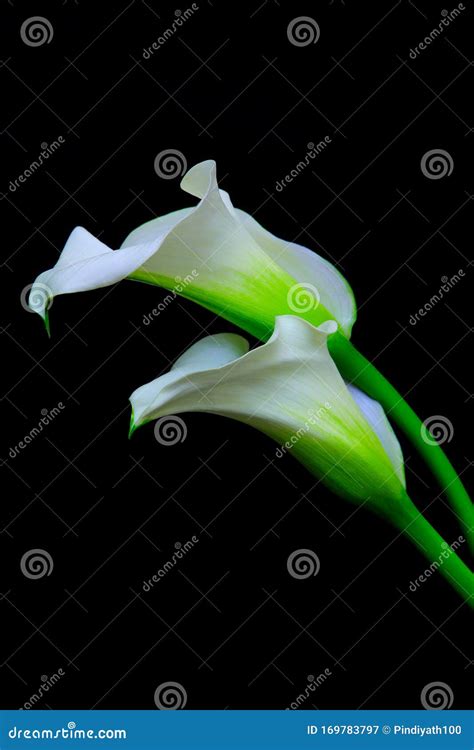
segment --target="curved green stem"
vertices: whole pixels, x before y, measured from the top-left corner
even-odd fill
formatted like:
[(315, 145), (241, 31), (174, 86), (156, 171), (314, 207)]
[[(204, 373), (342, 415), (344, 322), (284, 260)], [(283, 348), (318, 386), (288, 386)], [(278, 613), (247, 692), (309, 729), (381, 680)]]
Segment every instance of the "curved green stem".
[(438, 533), (418, 510), (406, 493), (396, 513), (396, 517), (391, 519), (413, 542), (430, 563), (429, 569), (416, 578), (417, 586), (424, 582), (428, 576), (438, 570), (470, 606), (474, 608), (474, 575), (453, 549)]
[(381, 403), (387, 414), (399, 427), (414, 445), (430, 468), (446, 495), (454, 512), (458, 516), (471, 549), (474, 549), (474, 510), (473, 505), (458, 475), (438, 443), (427, 442), (423, 439), (426, 429), (421, 421), (399, 393), (373, 365), (340, 333), (335, 333), (329, 340), (328, 344), (330, 351), (344, 378), (354, 383), (369, 395)]

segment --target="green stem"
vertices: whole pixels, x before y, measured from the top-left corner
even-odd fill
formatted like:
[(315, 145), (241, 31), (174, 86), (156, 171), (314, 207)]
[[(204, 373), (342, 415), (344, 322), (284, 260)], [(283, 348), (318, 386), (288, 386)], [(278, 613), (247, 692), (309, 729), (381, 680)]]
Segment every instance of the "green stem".
[[(413, 542), (430, 563), (430, 573), (438, 570), (469, 605), (474, 608), (474, 575), (465, 564), (418, 510), (406, 493), (403, 502), (397, 511), (396, 524)], [(426, 579), (426, 575), (424, 578), (416, 577), (421, 584)]]
[(328, 344), (330, 351), (344, 378), (353, 383), (382, 404), (387, 414), (405, 434), (417, 449), (433, 473), (444, 491), (453, 510), (460, 520), (471, 550), (474, 550), (474, 510), (473, 505), (458, 475), (439, 444), (427, 442), (423, 439), (426, 429), (421, 421), (399, 393), (386, 379), (343, 335), (338, 332), (329, 338)]

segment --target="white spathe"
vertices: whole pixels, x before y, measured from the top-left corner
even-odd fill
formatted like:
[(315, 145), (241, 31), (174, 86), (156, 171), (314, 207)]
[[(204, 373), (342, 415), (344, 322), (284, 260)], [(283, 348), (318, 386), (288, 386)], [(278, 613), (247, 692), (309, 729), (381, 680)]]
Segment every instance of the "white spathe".
[(274, 333), (267, 343), (249, 351), (247, 341), (236, 334), (220, 334), (198, 341), (178, 359), (169, 372), (134, 391), (131, 397), (134, 428), (164, 416), (187, 412), (210, 412), (233, 418), (257, 428), (284, 446), (319, 478), (339, 494), (357, 502), (368, 502), (383, 510), (383, 503), (402, 498), (405, 482), (401, 449), (380, 405), (354, 387), (345, 385), (328, 351), (326, 339), (338, 329), (334, 320), (316, 327), (296, 316), (277, 317)]
[[(184, 278), (190, 281), (179, 289), (182, 295), (199, 303), (261, 338), (267, 338), (273, 329), (275, 315), (296, 313), (316, 324), (330, 318), (337, 320), (342, 332), (349, 338), (356, 315), (354, 297), (348, 284), (334, 266), (314, 252), (300, 245), (279, 239), (266, 230), (250, 215), (233, 207), (228, 194), (218, 188), (215, 161), (209, 160), (195, 165), (181, 181), (181, 189), (200, 199), (196, 206), (179, 210), (152, 220), (132, 231), (119, 249), (113, 250), (82, 227), (76, 227), (71, 234), (55, 266), (39, 275), (31, 289), (30, 306), (46, 320), (49, 304), (56, 295), (89, 290), (110, 285), (127, 278), (155, 284), (173, 290)], [(317, 290), (315, 304), (298, 308), (288, 296), (295, 285)]]

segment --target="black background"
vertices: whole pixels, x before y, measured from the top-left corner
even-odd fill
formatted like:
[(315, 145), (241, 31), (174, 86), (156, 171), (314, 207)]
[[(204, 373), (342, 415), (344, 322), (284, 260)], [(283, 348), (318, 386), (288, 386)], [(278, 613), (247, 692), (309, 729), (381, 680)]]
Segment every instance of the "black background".
[[(206, 1), (171, 39), (146, 61), (141, 53), (174, 21), (177, 5), (164, 2), (3, 2), (2, 118), (4, 301), (3, 359), (7, 376), (3, 423), (8, 426), (4, 473), (12, 488), (5, 493), (2, 542), (8, 574), (1, 622), (10, 631), (2, 668), (6, 707), (20, 707), (38, 688), (43, 677), (64, 669), (65, 675), (36, 708), (154, 708), (154, 689), (168, 680), (182, 684), (189, 708), (285, 708), (305, 689), (309, 677), (331, 669), (332, 675), (310, 697), (303, 708), (419, 708), (422, 688), (433, 680), (447, 682), (454, 694), (453, 708), (467, 707), (467, 608), (441, 577), (433, 577), (414, 594), (407, 587), (427, 566), (411, 544), (383, 522), (333, 496), (290, 458), (275, 459), (275, 446), (263, 436), (231, 421), (208, 415), (186, 415), (187, 440), (171, 448), (157, 444), (151, 425), (127, 440), (130, 392), (165, 369), (191, 342), (210, 332), (233, 330), (231, 325), (189, 302), (178, 299), (147, 327), (141, 321), (166, 295), (161, 289), (125, 282), (113, 288), (57, 298), (50, 312), (52, 337), (49, 341), (38, 318), (21, 308), (21, 291), (55, 261), (71, 229), (80, 223), (115, 248), (132, 228), (159, 214), (191, 204), (176, 180), (162, 180), (154, 170), (154, 157), (164, 149), (179, 149), (189, 166), (206, 158), (217, 159), (219, 179), (234, 201), (278, 235), (305, 244), (337, 263), (354, 288), (360, 312), (352, 340), (400, 389), (422, 418), (440, 414), (454, 426), (453, 440), (444, 446), (465, 480), (468, 468), (469, 324), (461, 309), (468, 300), (472, 161), (469, 110), (473, 90), (468, 41), (471, 6), (414, 61), (408, 54), (438, 23), (443, 5), (436, 2), (241, 2)], [(450, 542), (461, 533), (442, 495), (410, 445), (403, 440), (410, 494)], [(287, 574), (286, 558), (300, 547), (316, 551), (322, 565), (318, 576), (299, 581)], [(55, 30), (51, 43), (31, 48), (20, 39), (21, 23), (33, 14), (47, 17)], [(55, 563), (51, 575), (32, 581), (20, 573), (21, 556), (32, 548), (46, 549)], [(298, 48), (286, 38), (289, 21), (305, 14), (317, 20), (321, 33), (317, 43)], [(450, 152), (454, 173), (439, 180), (427, 179), (419, 168), (422, 155), (436, 147)], [(331, 144), (284, 192), (274, 188), (307, 152), (307, 144), (330, 136)], [(141, 586), (193, 534), (200, 540), (185, 559), (147, 594)], [(467, 276), (416, 327), (408, 323), (414, 313), (460, 268)], [(7, 453), (59, 401), (66, 407), (43, 434), (12, 460)], [(14, 193), (7, 186), (59, 135), (66, 140), (59, 150)]]

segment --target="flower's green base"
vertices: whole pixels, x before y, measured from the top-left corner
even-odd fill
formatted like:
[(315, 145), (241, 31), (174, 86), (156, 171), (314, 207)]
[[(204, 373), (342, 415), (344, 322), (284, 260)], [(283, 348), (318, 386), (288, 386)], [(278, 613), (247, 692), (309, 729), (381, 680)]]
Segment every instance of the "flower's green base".
[(328, 341), (328, 347), (343, 377), (359, 387), (383, 406), (387, 415), (405, 434), (417, 449), (439, 482), (462, 526), (472, 552), (474, 549), (474, 507), (461, 481), (452, 465), (438, 444), (428, 443), (423, 440), (424, 427), (421, 421), (399, 393), (371, 363), (338, 331)]

